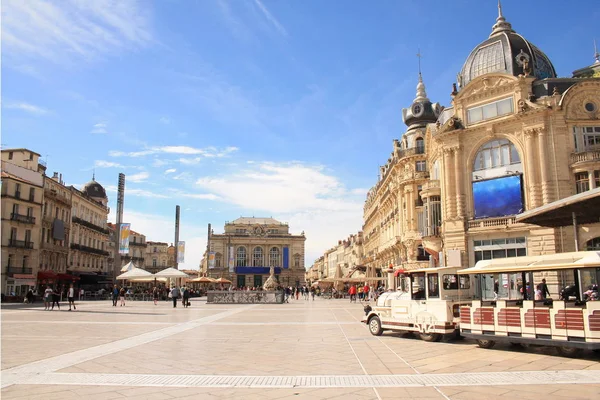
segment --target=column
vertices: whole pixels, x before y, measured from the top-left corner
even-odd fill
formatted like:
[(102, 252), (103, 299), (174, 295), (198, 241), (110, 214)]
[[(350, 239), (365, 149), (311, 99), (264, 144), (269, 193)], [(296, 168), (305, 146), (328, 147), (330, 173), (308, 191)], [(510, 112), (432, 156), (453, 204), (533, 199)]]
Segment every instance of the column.
[(455, 200), (454, 191), (454, 186), (451, 180), (452, 171), (451, 154), (452, 154), (450, 149), (444, 149), (444, 183), (445, 195), (443, 200), (445, 208), (446, 215), (444, 217), (445, 219), (449, 219), (454, 217), (453, 204)]
[(539, 165), (540, 169), (541, 187), (543, 204), (549, 203), (553, 200), (553, 196), (551, 196), (550, 191), (549, 173), (548, 171), (549, 165), (549, 161), (547, 155), (547, 136), (546, 132), (544, 128), (538, 130), (538, 151), (540, 159)]
[(535, 131), (531, 129), (525, 131), (525, 156), (527, 169), (526, 172), (526, 184), (528, 196), (527, 208), (528, 210), (536, 207), (539, 205), (537, 201), (537, 180), (535, 168), (535, 155), (534, 151), (535, 143)]
[(461, 162), (460, 147), (453, 148), (454, 162), (455, 184), (456, 212), (456, 217), (464, 217), (463, 190), (462, 184), (463, 180), (463, 170)]
[(588, 173), (588, 177), (590, 190), (592, 190), (596, 188), (595, 176), (594, 175), (594, 170), (588, 170), (587, 173)]

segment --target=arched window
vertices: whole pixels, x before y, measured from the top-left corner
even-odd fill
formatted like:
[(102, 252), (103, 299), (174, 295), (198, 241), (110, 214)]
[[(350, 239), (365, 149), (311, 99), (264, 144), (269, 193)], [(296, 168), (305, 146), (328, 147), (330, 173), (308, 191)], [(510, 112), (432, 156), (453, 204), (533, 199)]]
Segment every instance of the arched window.
[(500, 139), (491, 141), (482, 146), (476, 155), (473, 167), (474, 174), (480, 171), (493, 169), (503, 167), (509, 167), (511, 168), (521, 164), (520, 158), (516, 148), (513, 143), (506, 139)]
[(240, 267), (245, 266), (247, 265), (246, 252), (246, 248), (244, 247), (239, 247), (237, 248), (236, 257), (236, 266)]
[(586, 250), (589, 251), (600, 251), (600, 237), (597, 237), (590, 240), (586, 243)]
[(273, 246), (270, 250), (269, 255), (269, 266), (275, 267), (280, 265), (280, 252), (278, 248)]
[(263, 260), (263, 249), (260, 247), (255, 247), (253, 253), (253, 266), (262, 266), (264, 265)]
[(220, 268), (222, 266), (222, 262), (223, 256), (222, 254), (217, 252), (215, 255), (215, 266), (216, 268)]
[(422, 154), (420, 153), (424, 153), (425, 148), (424, 139), (421, 137), (420, 137), (416, 139), (416, 145), (417, 153)]

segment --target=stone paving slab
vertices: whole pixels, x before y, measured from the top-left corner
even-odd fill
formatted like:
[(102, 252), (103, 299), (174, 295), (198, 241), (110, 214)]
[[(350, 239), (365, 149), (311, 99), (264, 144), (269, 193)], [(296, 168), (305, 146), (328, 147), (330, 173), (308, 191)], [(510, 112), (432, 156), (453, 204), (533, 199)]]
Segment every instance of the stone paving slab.
[(518, 349), (500, 345), (490, 350), (481, 349), (469, 340), (427, 343), (405, 335), (387, 332), (381, 337), (371, 336), (365, 326), (359, 322), (363, 314), (362, 304), (339, 300), (294, 301), (280, 305), (208, 305), (194, 298), (190, 309), (172, 308), (172, 303), (130, 302), (123, 308), (112, 307), (110, 302), (80, 302), (77, 312), (46, 312), (35, 307), (2, 307), (2, 398), (43, 399), (119, 398), (160, 399), (178, 398), (269, 399), (291, 398), (322, 399), (385, 399), (410, 398), (457, 399), (520, 398), (569, 399), (597, 397), (600, 389), (600, 355), (588, 351), (579, 359), (560, 358), (551, 348)]

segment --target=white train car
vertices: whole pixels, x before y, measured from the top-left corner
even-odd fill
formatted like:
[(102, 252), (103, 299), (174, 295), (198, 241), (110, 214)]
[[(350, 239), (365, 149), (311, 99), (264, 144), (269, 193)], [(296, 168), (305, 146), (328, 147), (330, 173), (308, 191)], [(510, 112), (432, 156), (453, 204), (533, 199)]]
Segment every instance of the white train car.
[(396, 291), (387, 292), (381, 295), (374, 306), (365, 306), (365, 316), (363, 320), (368, 326), (371, 334), (378, 336), (387, 330), (416, 332), (424, 341), (439, 341), (445, 334), (458, 334), (460, 319), (460, 307), (471, 303), (473, 288), (470, 275), (457, 275), (458, 267), (440, 267), (409, 271), (405, 272), (401, 278), (400, 285)]

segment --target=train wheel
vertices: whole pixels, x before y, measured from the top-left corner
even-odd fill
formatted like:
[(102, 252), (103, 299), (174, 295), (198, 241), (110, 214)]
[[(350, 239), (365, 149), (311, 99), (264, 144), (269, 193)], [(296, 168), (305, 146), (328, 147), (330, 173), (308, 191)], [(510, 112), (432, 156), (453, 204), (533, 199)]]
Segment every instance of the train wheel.
[(372, 335), (378, 336), (382, 335), (383, 331), (380, 319), (377, 317), (372, 317), (369, 321), (369, 330)]
[(560, 355), (567, 357), (576, 357), (580, 354), (582, 350), (578, 348), (563, 346), (559, 347), (557, 347), (557, 350)]
[(438, 333), (419, 333), (420, 338), (424, 341), (431, 342), (436, 342), (442, 339), (442, 335)]
[(478, 346), (481, 348), (487, 349), (492, 348), (495, 344), (496, 342), (492, 340), (477, 340)]

